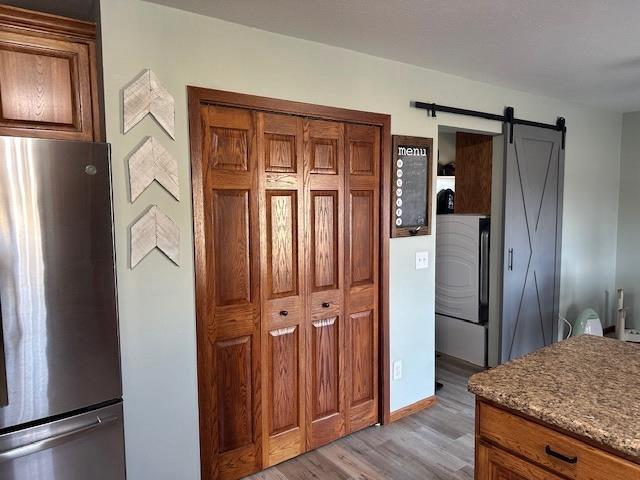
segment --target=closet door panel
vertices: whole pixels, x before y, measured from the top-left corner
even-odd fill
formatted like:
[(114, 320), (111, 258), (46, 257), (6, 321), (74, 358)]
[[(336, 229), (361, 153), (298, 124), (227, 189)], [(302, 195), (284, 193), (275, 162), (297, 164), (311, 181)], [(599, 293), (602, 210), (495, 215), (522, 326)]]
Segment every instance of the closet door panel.
[(199, 321), (199, 335), (205, 335), (205, 339), (199, 339), (199, 382), (201, 437), (201, 451), (203, 478), (238, 478), (261, 468), (261, 434), (262, 426), (260, 404), (261, 390), (260, 367), (260, 297), (259, 268), (260, 262), (258, 220), (257, 163), (254, 117), (248, 110), (208, 106), (201, 109), (204, 136), (202, 150), (205, 215), (205, 230), (207, 294), (206, 318)]
[(263, 317), (262, 336), (264, 348), (263, 355), (263, 382), (266, 386), (262, 399), (264, 417), (263, 440), (263, 463), (265, 467), (284, 461), (305, 451), (305, 345), (307, 330), (304, 322), (305, 314), (304, 202), (303, 161), (303, 127), (302, 118), (285, 115), (258, 113), (258, 139), (261, 203), (261, 248), (263, 253), (261, 269)]
[(313, 257), (310, 259), (312, 263), (312, 288), (314, 292), (325, 290), (334, 290), (338, 288), (338, 191), (311, 191), (311, 225), (312, 229), (311, 237)]
[(269, 382), (270, 411), (268, 416), (269, 424), (268, 432), (270, 437), (275, 437), (282, 433), (296, 429), (300, 427), (299, 416), (300, 404), (298, 396), (298, 371), (299, 365), (298, 326), (290, 326), (269, 331), (268, 344), (269, 359), (268, 368), (270, 377)]
[(220, 435), (220, 452), (226, 452), (252, 443), (253, 433), (251, 388), (252, 384), (251, 365), (251, 336), (244, 336), (216, 343), (216, 355), (218, 386), (218, 396)]
[(350, 357), (352, 373), (352, 386), (350, 398), (350, 407), (356, 407), (362, 403), (372, 401), (375, 394), (375, 374), (376, 370), (374, 365), (375, 335), (375, 325), (373, 311), (367, 311), (355, 313), (350, 316), (351, 336), (351, 344)]
[(345, 133), (345, 148), (347, 165), (344, 182), (347, 199), (345, 219), (345, 281), (346, 359), (347, 433), (378, 423), (378, 350), (379, 253), (380, 179), (379, 175), (380, 155), (380, 131), (378, 127), (348, 124)]
[(374, 228), (376, 223), (374, 216), (375, 190), (369, 190), (355, 191), (353, 190), (349, 192), (350, 202), (350, 237), (349, 241), (351, 246), (350, 257), (350, 277), (352, 286), (372, 284), (374, 280), (375, 248), (374, 242), (375, 238)]
[(312, 322), (312, 369), (315, 373), (312, 386), (313, 396), (313, 420), (320, 420), (339, 414), (340, 405), (339, 382), (339, 325), (338, 318), (334, 316)]
[(345, 387), (345, 363), (344, 292), (344, 125), (340, 123), (307, 119), (304, 124), (304, 166), (305, 182), (307, 246), (307, 283), (308, 287), (306, 320), (308, 328), (307, 349), (307, 389), (306, 406), (307, 428), (307, 448), (315, 448), (345, 435), (346, 392)]
[(270, 299), (298, 296), (298, 263), (297, 252), (298, 248), (297, 227), (297, 192), (288, 190), (283, 191), (270, 190), (266, 191), (267, 242), (267, 295)]
[(251, 290), (250, 283), (251, 279), (249, 233), (250, 227), (249, 190), (213, 190), (213, 211), (214, 225), (213, 234), (215, 266), (214, 280), (215, 286), (216, 305), (221, 306), (237, 304), (247, 304), (251, 302)]

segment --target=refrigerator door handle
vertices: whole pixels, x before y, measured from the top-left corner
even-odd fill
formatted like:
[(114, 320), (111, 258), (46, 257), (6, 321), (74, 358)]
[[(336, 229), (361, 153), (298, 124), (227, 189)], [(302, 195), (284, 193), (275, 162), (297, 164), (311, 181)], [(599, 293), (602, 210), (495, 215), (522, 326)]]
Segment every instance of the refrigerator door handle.
[(120, 417), (114, 416), (104, 418), (96, 417), (96, 421), (88, 425), (67, 431), (63, 433), (49, 437), (24, 445), (0, 452), (0, 464), (9, 461), (41, 451), (46, 450), (67, 442), (82, 434), (101, 428), (105, 427), (118, 421)]
[(487, 306), (489, 302), (489, 231), (482, 231), (480, 238), (480, 304), (483, 306)]
[(0, 297), (0, 407), (4, 407), (8, 405), (8, 390), (7, 379), (6, 362), (4, 346), (4, 335), (2, 313), (2, 303)]

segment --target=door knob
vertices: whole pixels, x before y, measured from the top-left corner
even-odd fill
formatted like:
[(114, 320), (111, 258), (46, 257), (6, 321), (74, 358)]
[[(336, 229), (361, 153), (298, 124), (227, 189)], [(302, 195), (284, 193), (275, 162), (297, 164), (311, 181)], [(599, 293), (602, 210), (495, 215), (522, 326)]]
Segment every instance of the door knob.
[(322, 302), (322, 307), (324, 308), (328, 308), (330, 307), (330, 303), (328, 302), (324, 302), (323, 304)]
[(288, 311), (286, 310), (281, 310), (279, 313), (280, 315), (284, 317), (288, 316)]

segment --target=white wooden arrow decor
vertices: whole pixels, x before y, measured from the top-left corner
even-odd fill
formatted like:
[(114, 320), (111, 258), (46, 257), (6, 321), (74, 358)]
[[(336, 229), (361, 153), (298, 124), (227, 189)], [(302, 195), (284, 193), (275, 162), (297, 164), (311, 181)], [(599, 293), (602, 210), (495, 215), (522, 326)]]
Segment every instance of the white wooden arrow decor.
[(145, 117), (149, 112), (172, 138), (175, 139), (175, 102), (173, 97), (160, 83), (157, 77), (150, 69), (145, 69), (129, 86), (125, 88), (123, 96), (124, 100), (124, 106), (123, 110), (124, 118), (124, 133), (126, 133)]
[(145, 189), (155, 180), (161, 185), (172, 195), (178, 200), (180, 196), (179, 190), (178, 173), (178, 166), (176, 161), (155, 137), (148, 137), (141, 146), (130, 156), (128, 161), (131, 196), (131, 202), (134, 202)]
[(179, 263), (180, 230), (176, 223), (159, 209), (157, 205), (153, 205), (131, 228), (131, 267), (132, 269), (155, 248), (159, 249), (171, 260), (178, 266)]

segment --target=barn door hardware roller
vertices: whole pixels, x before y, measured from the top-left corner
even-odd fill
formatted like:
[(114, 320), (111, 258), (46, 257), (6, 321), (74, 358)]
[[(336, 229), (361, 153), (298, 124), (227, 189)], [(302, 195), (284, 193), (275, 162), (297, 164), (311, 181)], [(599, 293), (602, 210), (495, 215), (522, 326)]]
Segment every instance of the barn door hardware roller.
[(416, 108), (426, 110), (432, 118), (436, 118), (436, 112), (448, 113), (469, 116), (506, 123), (509, 127), (509, 142), (513, 144), (513, 125), (524, 125), (554, 130), (562, 133), (562, 149), (565, 149), (566, 123), (564, 117), (558, 117), (556, 124), (549, 124), (516, 118), (514, 108), (510, 106), (505, 107), (503, 115), (494, 114), (486, 112), (471, 110), (425, 102), (413, 101), (412, 106)]

